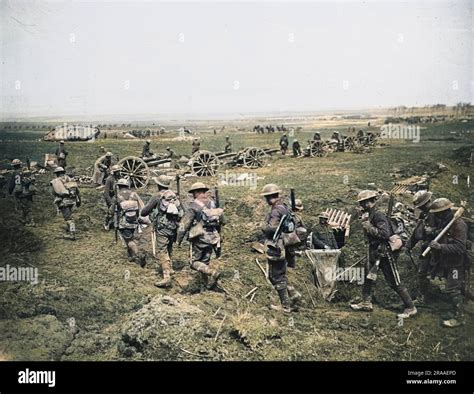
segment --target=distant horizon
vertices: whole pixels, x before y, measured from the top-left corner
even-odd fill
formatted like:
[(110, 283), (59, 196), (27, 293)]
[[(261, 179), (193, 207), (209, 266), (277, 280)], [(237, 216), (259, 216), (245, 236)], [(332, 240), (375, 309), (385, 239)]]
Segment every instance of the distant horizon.
[[(32, 114), (27, 116), (19, 114), (2, 115), (0, 112), (0, 123), (10, 122), (41, 121), (47, 122), (70, 121), (80, 120), (81, 121), (91, 120), (112, 121), (124, 120), (137, 121), (149, 121), (154, 120), (158, 121), (209, 120), (229, 120), (250, 119), (258, 117), (280, 117), (303, 116), (313, 116), (336, 115), (340, 113), (346, 115), (367, 115), (371, 113), (378, 113), (404, 107), (408, 109), (418, 109), (429, 108), (438, 105), (443, 105), (449, 108), (454, 108), (459, 103), (451, 104), (437, 103), (418, 106), (407, 106), (403, 105), (391, 106), (381, 106), (353, 108), (333, 108), (313, 110), (264, 111), (248, 112), (207, 112), (187, 113), (183, 112), (179, 113), (138, 113), (104, 114), (91, 114), (87, 115), (75, 114), (41, 115)], [(472, 103), (462, 103), (472, 106)]]

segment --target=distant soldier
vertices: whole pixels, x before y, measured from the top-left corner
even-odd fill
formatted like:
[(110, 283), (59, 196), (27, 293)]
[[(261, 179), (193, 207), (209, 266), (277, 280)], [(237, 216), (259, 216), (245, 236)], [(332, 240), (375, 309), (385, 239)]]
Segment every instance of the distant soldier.
[(167, 148), (166, 146), (166, 157), (171, 159), (176, 157), (176, 153), (168, 146)]
[(36, 191), (34, 184), (36, 180), (31, 175), (31, 171), (27, 169), (21, 171), (21, 161), (15, 158), (12, 162), (13, 171), (8, 185), (8, 191), (10, 195), (13, 194), (15, 203), (15, 207), (19, 206), (22, 213), (22, 223), (26, 226), (34, 227), (35, 223), (33, 219), (32, 212), (33, 197)]
[(358, 193), (357, 200), (364, 212), (362, 226), (369, 242), (368, 259), (366, 267), (366, 274), (362, 292), (363, 298), (362, 302), (350, 305), (353, 310), (373, 311), (372, 300), (373, 288), (377, 271), (380, 268), (388, 284), (399, 296), (403, 302), (405, 308), (403, 313), (399, 314), (398, 317), (403, 319), (408, 318), (416, 314), (417, 310), (406, 288), (401, 283), (399, 274), (396, 265), (396, 260), (398, 256), (398, 252), (393, 252), (389, 242), (393, 233), (391, 225), (388, 218), (381, 212), (376, 209), (376, 199), (378, 195), (377, 191), (365, 190)]
[(415, 302), (420, 305), (424, 304), (430, 281), (428, 278), (431, 272), (430, 257), (422, 257), (421, 254), (429, 245), (429, 243), (436, 237), (435, 230), (436, 226), (435, 221), (434, 214), (429, 212), (432, 202), (432, 193), (425, 190), (421, 190), (416, 193), (413, 198), (413, 202), (414, 208), (419, 209), (420, 212), (419, 217), (413, 232), (407, 242), (406, 248), (409, 253), (421, 241), (421, 250), (418, 268), (418, 293)]
[[(269, 267), (269, 279), (277, 292), (280, 300), (281, 306), (270, 305), (272, 309), (282, 311), (286, 313), (291, 313), (293, 308), (299, 300), (301, 296), (294, 288), (288, 285), (287, 270), (287, 262), (288, 248), (285, 244), (281, 235), (282, 233), (290, 234), (296, 230), (290, 226), (295, 226), (295, 223), (285, 219), (290, 217), (290, 210), (283, 202), (280, 196), (281, 190), (276, 184), (268, 184), (263, 187), (261, 194), (271, 208), (270, 212), (266, 217), (262, 229), (265, 239), (266, 254)], [(278, 230), (281, 234), (274, 235)]]
[(65, 144), (64, 140), (61, 140), (59, 145), (55, 152), (58, 162), (58, 166), (63, 167), (65, 170), (66, 166), (66, 160), (68, 153), (65, 148)]
[(149, 139), (147, 139), (143, 147), (142, 154), (142, 158), (148, 158), (153, 156), (153, 152), (151, 152), (150, 148), (151, 140)]
[(192, 154), (196, 153), (197, 152), (200, 150), (200, 141), (196, 138), (195, 138), (192, 143)]
[(231, 153), (232, 151), (232, 144), (230, 140), (230, 138), (231, 137), (227, 136), (224, 138), (226, 139), (225, 148), (225, 150), (224, 148), (225, 153)]
[(101, 146), (99, 150), (99, 153), (104, 154), (102, 153), (106, 153), (105, 147), (103, 146)]
[(320, 133), (319, 132), (315, 132), (313, 137), (313, 141), (320, 141), (321, 139)]
[(161, 174), (158, 178), (153, 178), (158, 187), (158, 193), (153, 196), (145, 207), (141, 211), (140, 216), (149, 216), (154, 226), (154, 230), (156, 234), (156, 245), (157, 253), (156, 258), (162, 269), (163, 275), (163, 279), (155, 284), (157, 287), (164, 288), (171, 287), (171, 275), (173, 271), (171, 259), (173, 244), (177, 239), (177, 231), (180, 221), (184, 214), (184, 212), (178, 197), (173, 191), (169, 190), (170, 184), (170, 178)]
[(280, 141), (279, 143), (282, 155), (286, 155), (286, 152), (288, 148), (289, 144), (288, 138), (286, 134), (286, 133), (281, 136)]
[(339, 249), (332, 227), (329, 224), (329, 214), (325, 212), (321, 212), (319, 215), (319, 224), (314, 227), (312, 231), (312, 238), (311, 236), (312, 247), (315, 249), (324, 249), (328, 250), (333, 249)]
[[(472, 263), (467, 252), (467, 226), (463, 219), (457, 218), (439, 241), (431, 241), (429, 245), (431, 248), (431, 265), (434, 266), (432, 276), (438, 275), (446, 278), (446, 285), (445, 290), (451, 301), (452, 305), (452, 310), (449, 317), (442, 322), (444, 327), (455, 327), (460, 326), (463, 322), (465, 294), (466, 269)], [(444, 198), (439, 198), (434, 200), (430, 207), (430, 213), (434, 214), (436, 226), (435, 232), (440, 233), (455, 216), (452, 210), (453, 204), (450, 200)]]
[(116, 183), (120, 177), (120, 171), (121, 169), (119, 165), (113, 165), (110, 170), (110, 174), (107, 178), (105, 182), (104, 193), (104, 199), (106, 203), (107, 207), (107, 213), (105, 219), (104, 228), (107, 232), (109, 230), (113, 224), (113, 216), (110, 212), (110, 207), (114, 204), (115, 200), (116, 187)]
[(191, 243), (191, 267), (197, 271), (201, 272), (205, 283), (210, 277), (210, 282), (206, 285), (210, 289), (215, 287), (220, 276), (220, 272), (209, 267), (213, 250), (216, 255), (219, 253), (221, 240), (219, 230), (223, 223), (224, 219), (222, 208), (216, 208), (215, 201), (210, 198), (209, 188), (203, 183), (198, 182), (193, 184), (189, 190), (193, 195), (194, 200), (189, 205), (181, 222), (178, 232), (177, 241), (180, 245), (187, 233), (188, 238)]
[(75, 240), (75, 234), (76, 232), (75, 225), (72, 214), (74, 206), (80, 207), (81, 203), (81, 198), (77, 182), (72, 181), (70, 177), (65, 174), (65, 169), (61, 167), (58, 167), (52, 171), (56, 174), (56, 178), (51, 181), (52, 191), (55, 198), (54, 202), (60, 210), (67, 225), (67, 234), (66, 239)]
[(142, 204), (139, 195), (131, 190), (128, 179), (122, 178), (116, 182), (117, 190), (117, 194), (114, 206), (111, 206), (111, 214), (115, 214), (115, 225), (119, 232), (127, 247), (129, 261), (137, 263), (142, 267), (144, 267), (146, 263), (144, 256), (139, 254), (138, 244), (136, 239), (139, 225), (139, 212)]
[(292, 145), (293, 155), (295, 157), (301, 156), (301, 148), (300, 144), (297, 139), (295, 139)]
[(333, 133), (331, 137), (331, 141), (337, 143), (338, 145), (341, 141), (340, 140), (340, 135), (338, 131), (337, 131), (333, 132)]
[(102, 156), (97, 159), (94, 165), (93, 181), (98, 185), (103, 185), (108, 174), (109, 170), (112, 165), (112, 156), (113, 156), (111, 152), (107, 152), (106, 154)]

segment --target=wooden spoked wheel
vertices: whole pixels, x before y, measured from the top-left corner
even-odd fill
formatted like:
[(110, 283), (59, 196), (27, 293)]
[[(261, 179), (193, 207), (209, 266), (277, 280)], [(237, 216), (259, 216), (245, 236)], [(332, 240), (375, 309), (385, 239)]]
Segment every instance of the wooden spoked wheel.
[(131, 188), (136, 189), (142, 188), (146, 186), (148, 182), (150, 175), (150, 171), (148, 166), (144, 160), (138, 157), (129, 156), (122, 159), (117, 163), (121, 168), (120, 173), (123, 178), (129, 179)]
[(254, 147), (248, 147), (243, 153), (243, 166), (247, 168), (259, 168), (264, 166), (267, 158), (267, 155), (263, 149)]
[(213, 152), (201, 150), (195, 153), (191, 159), (190, 165), (193, 175), (198, 176), (215, 176), (220, 166), (220, 160)]

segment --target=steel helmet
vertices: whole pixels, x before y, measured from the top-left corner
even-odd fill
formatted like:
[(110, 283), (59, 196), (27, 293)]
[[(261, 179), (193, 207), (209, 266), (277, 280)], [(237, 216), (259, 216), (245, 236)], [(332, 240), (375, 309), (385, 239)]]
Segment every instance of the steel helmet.
[(65, 172), (65, 169), (63, 167), (59, 166), (57, 167), (53, 170), (53, 173), (56, 173)]
[(112, 166), (110, 170), (111, 173), (113, 173), (117, 172), (121, 170), (121, 167), (118, 165), (116, 164)]
[(317, 216), (320, 218), (324, 218), (329, 219), (330, 217), (328, 213), (326, 212), (322, 212)]
[(264, 196), (270, 195), (282, 193), (279, 187), (275, 184), (266, 184), (263, 188), (261, 194), (259, 195)]
[(147, 144), (150, 144), (151, 142), (150, 138), (149, 140), (148, 138), (146, 141)]
[(61, 139), (60, 144), (64, 144), (65, 142), (66, 141), (62, 140)]
[(192, 184), (190, 189), (187, 191), (191, 193), (192, 192), (200, 190), (205, 190), (205, 191), (209, 190), (209, 187), (204, 184), (205, 183), (199, 182), (195, 182), (197, 183)]
[(376, 191), (370, 190), (364, 190), (360, 192), (357, 197), (357, 202), (359, 202), (370, 199), (375, 198), (379, 195), (378, 194)]
[(110, 151), (106, 153), (105, 156), (108, 157), (112, 157), (112, 151), (111, 153)]
[(448, 199), (446, 198), (439, 198), (435, 200), (434, 200), (430, 207), (430, 211), (428, 212), (434, 213), (441, 212), (449, 209), (453, 207), (454, 204)]
[(21, 165), (21, 161), (18, 159), (13, 159), (11, 163), (12, 166), (16, 166)]
[(413, 204), (415, 208), (419, 208), (429, 202), (432, 196), (432, 193), (428, 191), (424, 190), (419, 190), (421, 191), (416, 192), (413, 198)]
[(171, 182), (169, 177), (165, 175), (161, 175), (157, 177), (155, 177), (153, 178), (154, 182), (159, 186), (169, 188)]
[(123, 186), (130, 187), (130, 183), (128, 179), (124, 178), (122, 178), (118, 180), (116, 184), (118, 186)]

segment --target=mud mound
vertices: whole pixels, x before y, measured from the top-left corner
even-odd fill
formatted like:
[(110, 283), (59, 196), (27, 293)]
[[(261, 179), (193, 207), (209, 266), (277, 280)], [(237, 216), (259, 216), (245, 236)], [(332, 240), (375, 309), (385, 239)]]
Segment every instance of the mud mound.
[(58, 320), (55, 316), (46, 315), (31, 318), (16, 320), (0, 320), (0, 330), (2, 333), (2, 337), (0, 341), (0, 353), (15, 354), (15, 360), (31, 360), (46, 361), (59, 360), (65, 350), (73, 339), (73, 334), (69, 328)]

